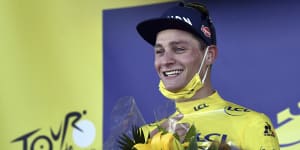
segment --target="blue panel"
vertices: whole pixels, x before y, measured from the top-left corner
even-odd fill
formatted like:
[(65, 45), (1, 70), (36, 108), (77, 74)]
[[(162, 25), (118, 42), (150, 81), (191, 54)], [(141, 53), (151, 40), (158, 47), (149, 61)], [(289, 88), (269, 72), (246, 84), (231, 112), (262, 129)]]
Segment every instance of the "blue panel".
[[(212, 81), (215, 87), (224, 98), (233, 102), (267, 114), (271, 119), (275, 127), (278, 127), (276, 120), (277, 113), (290, 106), (293, 114), (300, 114), (300, 110), (296, 107), (300, 97), (299, 91), (300, 75), (300, 71), (299, 67), (300, 61), (300, 40), (298, 36), (300, 35), (299, 6), (300, 2), (281, 3), (283, 1), (251, 1), (253, 2), (203, 1), (207, 5), (209, 9), (217, 31), (217, 39), (219, 51), (218, 59), (213, 67)], [(162, 102), (166, 101), (158, 91), (158, 78), (154, 69), (153, 56), (153, 51), (151, 46), (141, 39), (135, 29), (136, 24), (142, 20), (160, 15), (163, 10), (173, 4), (171, 3), (157, 5), (122, 9), (108, 10), (104, 11), (104, 120), (104, 138), (108, 137), (109, 123), (109, 115), (113, 106), (120, 97), (127, 96), (131, 96), (135, 97), (137, 104), (148, 123), (154, 121), (153, 109), (157, 108)]]

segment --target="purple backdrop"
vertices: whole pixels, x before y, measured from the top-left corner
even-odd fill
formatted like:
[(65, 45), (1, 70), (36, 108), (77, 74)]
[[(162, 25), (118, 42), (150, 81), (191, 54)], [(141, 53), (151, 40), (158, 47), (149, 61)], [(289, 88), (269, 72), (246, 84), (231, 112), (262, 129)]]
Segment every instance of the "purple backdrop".
[[(294, 1), (225, 1), (208, 1), (203, 1), (208, 7), (216, 28), (219, 53), (218, 58), (213, 67), (213, 71), (212, 78), (214, 86), (225, 99), (264, 113), (270, 117), (275, 127), (279, 127), (284, 124), (277, 124), (276, 114), (288, 106), (293, 114), (300, 114), (297, 104), (300, 99), (299, 89), (300, 63), (300, 41), (298, 37), (300, 24), (299, 17), (300, 11), (299, 7), (300, 2)], [(112, 109), (118, 99), (124, 96), (133, 96), (147, 123), (154, 121), (154, 115), (153, 110), (166, 101), (164, 97), (158, 92), (158, 78), (154, 69), (153, 60), (153, 50), (151, 46), (140, 38), (135, 29), (136, 24), (142, 20), (160, 15), (161, 12), (175, 3), (167, 3), (163, 4), (121, 9), (107, 10), (104, 11), (104, 121), (104, 140), (109, 136), (109, 129), (112, 125), (109, 118)]]

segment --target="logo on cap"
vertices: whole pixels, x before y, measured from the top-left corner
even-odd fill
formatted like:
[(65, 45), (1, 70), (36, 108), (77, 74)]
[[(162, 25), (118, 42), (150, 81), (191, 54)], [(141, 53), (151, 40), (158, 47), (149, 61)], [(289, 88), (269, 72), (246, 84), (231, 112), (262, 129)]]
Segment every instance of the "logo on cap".
[(192, 24), (191, 19), (187, 17), (175, 16), (167, 16), (167, 18), (169, 18), (181, 20), (187, 23), (192, 26)]
[(201, 28), (201, 30), (203, 33), (207, 38), (211, 38), (211, 35), (210, 28), (206, 26), (202, 25)]

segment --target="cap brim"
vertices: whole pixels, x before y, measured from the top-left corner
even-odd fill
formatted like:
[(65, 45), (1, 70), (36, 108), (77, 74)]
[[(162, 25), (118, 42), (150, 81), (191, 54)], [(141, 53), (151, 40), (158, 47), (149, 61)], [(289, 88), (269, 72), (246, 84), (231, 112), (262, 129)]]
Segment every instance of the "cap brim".
[(155, 45), (156, 41), (156, 37), (159, 32), (163, 30), (170, 29), (177, 29), (189, 32), (193, 34), (198, 34), (189, 24), (177, 19), (165, 18), (157, 18), (159, 19), (155, 19), (147, 20), (142, 22), (137, 25), (137, 30), (138, 32), (143, 38), (145, 40), (152, 45)]

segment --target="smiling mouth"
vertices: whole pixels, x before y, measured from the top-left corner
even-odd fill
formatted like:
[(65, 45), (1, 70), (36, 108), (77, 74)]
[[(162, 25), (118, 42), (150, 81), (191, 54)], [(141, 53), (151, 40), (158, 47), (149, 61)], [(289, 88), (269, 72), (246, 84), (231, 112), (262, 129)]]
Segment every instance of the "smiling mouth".
[(184, 69), (176, 69), (174, 70), (164, 71), (163, 74), (165, 77), (173, 77), (177, 76), (184, 71), (182, 70)]

